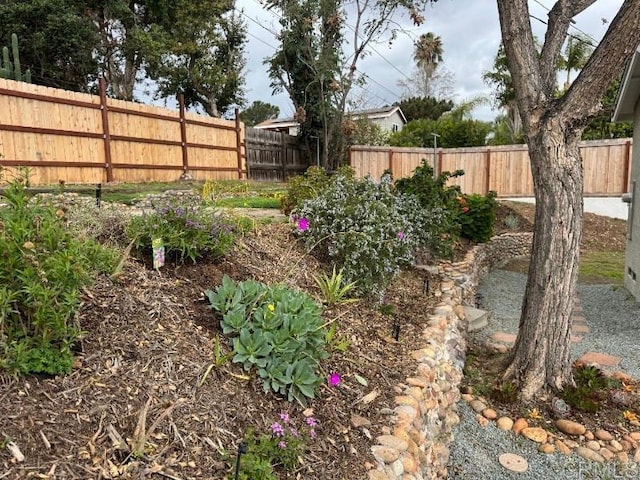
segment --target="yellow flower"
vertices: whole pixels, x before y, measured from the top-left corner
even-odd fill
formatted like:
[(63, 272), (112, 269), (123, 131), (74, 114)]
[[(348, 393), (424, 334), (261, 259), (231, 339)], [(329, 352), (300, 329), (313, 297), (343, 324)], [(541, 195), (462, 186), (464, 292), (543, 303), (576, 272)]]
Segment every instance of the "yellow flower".
[(529, 411), (529, 418), (533, 420), (541, 419), (542, 417), (542, 416), (537, 408), (534, 408)]
[(274, 312), (275, 310), (275, 308), (273, 304), (269, 304), (268, 303), (267, 308), (270, 312)]
[(625, 410), (623, 413), (623, 416), (627, 421), (632, 422), (638, 422), (638, 416), (633, 412), (629, 410)]

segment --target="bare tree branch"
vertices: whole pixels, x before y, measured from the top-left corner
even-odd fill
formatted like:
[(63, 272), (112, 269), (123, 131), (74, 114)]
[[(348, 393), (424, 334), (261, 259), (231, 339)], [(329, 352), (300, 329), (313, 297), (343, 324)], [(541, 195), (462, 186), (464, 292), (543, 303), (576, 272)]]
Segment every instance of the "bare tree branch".
[[(559, 0), (550, 11), (548, 17), (548, 24), (543, 47), (540, 58), (540, 66), (543, 84), (546, 90), (547, 95), (551, 95), (556, 85), (556, 68), (561, 49), (564, 43), (572, 17), (570, 0)], [(596, 0), (587, 0), (592, 2)]]
[(568, 114), (573, 119), (573, 123), (578, 126), (585, 126), (589, 119), (596, 115), (600, 109), (600, 100), (604, 95), (612, 79), (611, 71), (619, 72), (630, 59), (640, 44), (640, 2), (636, 0), (625, 0), (618, 13), (612, 21), (606, 34), (566, 94), (560, 101), (560, 109)]

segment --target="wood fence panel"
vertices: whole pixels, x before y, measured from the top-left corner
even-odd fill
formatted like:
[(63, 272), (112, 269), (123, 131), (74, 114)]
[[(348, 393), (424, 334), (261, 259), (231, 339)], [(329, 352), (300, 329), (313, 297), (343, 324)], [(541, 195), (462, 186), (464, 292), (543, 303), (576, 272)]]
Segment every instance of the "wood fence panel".
[[(511, 145), (448, 149), (439, 149), (437, 153), (440, 171), (453, 171), (460, 169), (465, 170), (465, 175), (449, 182), (459, 185), (464, 193), (486, 193), (490, 190), (496, 191), (500, 197), (519, 196), (533, 196), (533, 182), (526, 145)], [(620, 195), (627, 192), (630, 179), (632, 152), (632, 139), (614, 139), (582, 142), (580, 146), (585, 174), (584, 196), (593, 196)], [(415, 168), (412, 163), (420, 154), (433, 166), (433, 150), (395, 147), (353, 146), (350, 151), (350, 163), (356, 172), (356, 177), (362, 178), (369, 174), (376, 179), (385, 171), (393, 158), (395, 179), (411, 175), (409, 166)]]
[(91, 95), (0, 79), (0, 111), (6, 114), (0, 120), (0, 166), (12, 174), (20, 166), (32, 168), (30, 182), (34, 185), (57, 183), (60, 179), (68, 183), (103, 183), (111, 180), (123, 182), (174, 181), (193, 167), (192, 175), (197, 179), (246, 178), (246, 163), (244, 141), (244, 128), (241, 122), (224, 120), (131, 102), (106, 98), (104, 84), (100, 82), (101, 95)]
[(291, 176), (304, 173), (311, 164), (311, 153), (299, 147), (297, 137), (282, 133), (253, 128), (246, 128), (246, 157), (249, 175), (252, 180), (262, 180), (285, 181)]

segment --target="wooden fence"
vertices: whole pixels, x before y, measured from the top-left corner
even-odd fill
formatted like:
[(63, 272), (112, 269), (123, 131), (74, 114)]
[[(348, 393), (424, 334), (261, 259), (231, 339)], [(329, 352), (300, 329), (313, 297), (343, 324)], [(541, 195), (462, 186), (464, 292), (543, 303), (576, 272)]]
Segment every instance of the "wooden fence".
[(246, 146), (248, 175), (251, 180), (286, 181), (290, 176), (303, 173), (309, 166), (310, 155), (308, 151), (303, 149), (299, 146), (297, 137), (283, 133), (253, 128), (246, 128)]
[(10, 173), (17, 167), (31, 167), (30, 183), (34, 185), (55, 184), (62, 180), (68, 184), (81, 183), (173, 181), (188, 172), (194, 179), (219, 179), (246, 178), (246, 156), (244, 150), (244, 125), (238, 120), (228, 121), (185, 112), (183, 98), (178, 111), (106, 98), (105, 82), (100, 80), (100, 95), (90, 95), (7, 80), (0, 80), (0, 151), (0, 167), (5, 167)]
[[(526, 144), (508, 146), (438, 149), (434, 156), (434, 149), (418, 148), (356, 146), (351, 148), (349, 153), (350, 165), (355, 169), (357, 177), (362, 178), (367, 175), (378, 179), (387, 168), (396, 179), (410, 176), (415, 168), (425, 159), (440, 172), (463, 169), (466, 173), (450, 182), (459, 185), (464, 193), (486, 193), (491, 190), (495, 191), (502, 197), (533, 196), (533, 184)], [(616, 196), (628, 192), (630, 177), (630, 164), (632, 156), (632, 139), (616, 139), (581, 142), (580, 148), (584, 166), (584, 196)]]

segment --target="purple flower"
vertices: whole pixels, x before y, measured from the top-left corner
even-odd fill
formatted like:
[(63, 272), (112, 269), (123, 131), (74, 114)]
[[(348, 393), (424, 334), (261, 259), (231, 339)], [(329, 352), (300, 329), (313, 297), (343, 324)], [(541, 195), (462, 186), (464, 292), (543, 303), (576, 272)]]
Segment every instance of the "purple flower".
[(312, 417), (308, 417), (305, 421), (308, 426), (313, 428), (317, 426), (317, 421)]
[(281, 437), (285, 435), (284, 428), (277, 422), (276, 422), (270, 426), (273, 434), (278, 437)]
[(281, 440), (278, 444), (278, 447), (281, 449), (286, 449), (287, 445), (286, 442), (282, 441)]
[(299, 435), (298, 431), (295, 428), (291, 427), (290, 428), (290, 435), (295, 438), (297, 438)]
[(309, 225), (310, 223), (309, 219), (305, 217), (300, 217), (302, 218), (298, 219), (297, 225), (299, 230), (301, 231), (305, 231), (309, 229)]
[(185, 214), (185, 210), (181, 207), (179, 207), (175, 209), (174, 213), (179, 217), (183, 216)]
[(405, 236), (404, 232), (400, 231), (397, 234), (397, 238), (401, 239), (401, 240), (405, 238)]
[(336, 386), (340, 383), (341, 379), (339, 374), (335, 372), (333, 372), (329, 377), (328, 382), (330, 386)]
[(309, 433), (311, 438), (316, 438), (317, 434), (316, 434), (315, 430), (311, 429)]
[(284, 423), (288, 423), (290, 420), (289, 414), (286, 412), (284, 412), (280, 414), (280, 418)]

